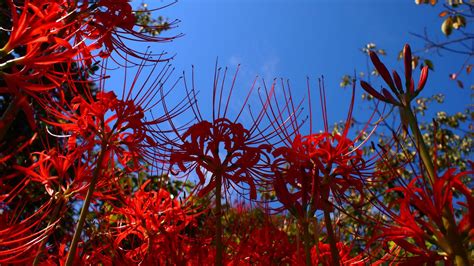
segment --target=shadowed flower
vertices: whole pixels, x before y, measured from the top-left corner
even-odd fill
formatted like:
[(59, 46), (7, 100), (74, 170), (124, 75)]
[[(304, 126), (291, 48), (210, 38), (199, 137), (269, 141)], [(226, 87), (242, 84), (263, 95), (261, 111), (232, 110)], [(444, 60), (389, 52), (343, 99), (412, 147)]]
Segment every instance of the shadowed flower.
[[(309, 225), (309, 221), (315, 214), (318, 209), (324, 212), (324, 222), (326, 227), (334, 265), (339, 265), (340, 260), (338, 256), (332, 220), (330, 214), (336, 208), (342, 208), (344, 202), (358, 206), (364, 201), (364, 186), (363, 179), (367, 176), (369, 167), (356, 143), (363, 135), (373, 117), (369, 121), (359, 135), (352, 139), (348, 136), (352, 121), (352, 112), (354, 103), (355, 83), (352, 92), (352, 97), (348, 113), (342, 132), (329, 132), (326, 106), (325, 89), (320, 80), (320, 95), (324, 127), (324, 131), (320, 133), (312, 133), (311, 96), (308, 79), (309, 113), (309, 135), (304, 135), (300, 133), (302, 125), (296, 121), (297, 116), (290, 115), (289, 127), (279, 127), (281, 139), (284, 145), (273, 150), (274, 160), (272, 164), (272, 170), (275, 176), (271, 180), (277, 199), (283, 205), (281, 209), (290, 211), (297, 219), (303, 233), (306, 262), (307, 266), (311, 264)], [(278, 102), (275, 103), (277, 109), (287, 109), (290, 114), (297, 114), (291, 96), (291, 90), (285, 94), (290, 96), (284, 107), (278, 107)], [(357, 196), (351, 199), (352, 194)]]
[[(233, 123), (226, 118), (215, 119), (213, 124), (207, 121), (202, 121), (190, 127), (181, 137), (186, 141), (180, 146), (180, 150), (172, 154), (171, 159), (171, 164), (177, 164), (182, 171), (187, 171), (186, 163), (191, 163), (195, 165), (195, 171), (199, 178), (199, 184), (205, 186), (198, 191), (200, 196), (205, 195), (216, 187), (216, 177), (212, 176), (208, 184), (206, 184), (206, 173), (219, 174), (225, 183), (232, 182), (236, 184), (243, 183), (249, 185), (251, 199), (256, 199), (257, 194), (254, 178), (259, 177), (258, 167), (262, 167), (261, 162), (261, 158), (264, 153), (269, 151), (270, 146), (265, 144), (257, 145), (251, 145), (252, 139), (249, 131), (245, 129), (240, 123)], [(225, 185), (226, 189), (230, 185)]]
[[(290, 134), (284, 133), (283, 136), (288, 136), (284, 141), (285, 145), (274, 150), (273, 155), (275, 159), (272, 166), (275, 176), (273, 183), (276, 195), (281, 203), (297, 217), (312, 216), (316, 210), (332, 209), (332, 204), (328, 202), (330, 197), (334, 197), (338, 201), (345, 199), (345, 194), (348, 189), (356, 189), (360, 195), (359, 204), (363, 201), (364, 194), (362, 190), (363, 186), (361, 179), (368, 167), (362, 155), (362, 151), (354, 143), (361, 137), (362, 133), (353, 140), (348, 137), (352, 119), (352, 112), (354, 101), (354, 90), (348, 114), (342, 133), (329, 131), (326, 112), (324, 87), (321, 86), (322, 108), (325, 128), (323, 132), (306, 135), (297, 132), (291, 141)], [(291, 188), (293, 192), (288, 189)]]
[[(234, 89), (235, 76), (227, 97), (223, 104), (223, 88), (227, 70), (224, 71), (224, 78), (219, 81), (220, 69), (216, 71), (213, 90), (213, 114), (211, 120), (202, 119), (196, 99), (190, 99), (195, 117), (198, 121), (184, 130), (174, 129), (179, 139), (173, 143), (170, 162), (172, 166), (177, 166), (180, 171), (186, 173), (195, 172), (199, 179), (199, 195), (204, 195), (216, 188), (216, 183), (220, 181), (226, 192), (233, 186), (239, 193), (248, 186), (250, 198), (255, 200), (257, 196), (256, 182), (270, 175), (268, 167), (268, 153), (272, 147), (267, 143), (267, 139), (273, 134), (260, 125), (262, 121), (266, 107), (265, 102), (259, 113), (254, 117), (251, 125), (247, 127), (242, 124), (238, 120), (253, 90), (255, 83), (250, 90), (236, 118), (232, 120), (227, 115), (231, 96)], [(195, 97), (196, 93), (194, 87), (189, 95)], [(222, 88), (218, 89), (218, 82), (222, 82)]]

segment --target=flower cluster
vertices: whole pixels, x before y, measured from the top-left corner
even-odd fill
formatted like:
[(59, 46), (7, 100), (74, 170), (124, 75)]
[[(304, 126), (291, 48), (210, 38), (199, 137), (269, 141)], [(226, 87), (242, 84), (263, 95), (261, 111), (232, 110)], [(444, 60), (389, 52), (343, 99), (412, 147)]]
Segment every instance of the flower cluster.
[[(353, 117), (356, 84), (354, 79), (347, 119), (333, 129), (329, 128), (324, 84), (320, 81), (320, 100), (324, 129), (320, 131), (313, 127), (311, 92), (308, 79), (308, 114), (293, 98), (291, 88), (273, 82), (270, 88), (256, 79), (242, 100), (236, 97), (238, 68), (228, 87), (227, 69), (215, 68), (211, 101), (205, 101), (213, 115), (206, 118), (195, 85), (194, 71), (190, 90), (185, 75), (169, 86), (173, 71), (164, 54), (135, 50), (130, 42), (167, 42), (178, 36), (164, 37), (163, 30), (173, 29), (174, 21), (161, 24), (151, 18), (146, 5), (135, 12), (129, 0), (23, 0), (7, 0), (0, 3), (0, 192), (0, 264), (57, 265), (310, 265), (423, 264), (471, 265), (474, 236), (474, 199), (471, 182), (474, 171), (452, 167), (438, 170), (436, 136), (434, 146), (427, 145), (412, 105), (427, 83), (428, 66), (422, 67), (418, 85), (414, 83), (411, 50), (407, 44), (403, 50), (405, 71), (403, 80), (396, 71), (390, 72), (373, 51), (368, 55), (388, 89), (375, 90), (369, 82), (361, 81), (360, 86), (376, 100), (373, 113), (366, 123), (358, 123)], [(395, 127), (390, 127), (393, 138), (388, 142), (366, 145), (385, 118), (385, 108), (379, 109), (379, 103), (399, 112), (403, 140)], [(124, 69), (122, 94), (106, 85), (110, 68), (109, 62)], [(403, 152), (404, 162), (394, 166), (391, 151), (394, 146)], [(132, 69), (137, 73), (130, 81), (128, 72)]]

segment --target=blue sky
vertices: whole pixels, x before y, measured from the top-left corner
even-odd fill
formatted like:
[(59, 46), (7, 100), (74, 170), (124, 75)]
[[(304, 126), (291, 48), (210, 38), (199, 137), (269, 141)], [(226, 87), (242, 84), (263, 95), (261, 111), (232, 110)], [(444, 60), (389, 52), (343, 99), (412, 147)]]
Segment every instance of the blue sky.
[[(204, 110), (209, 105), (206, 98), (211, 92), (215, 61), (218, 56), (220, 66), (228, 66), (232, 74), (237, 64), (241, 64), (239, 75), (239, 94), (235, 97), (243, 97), (257, 74), (270, 82), (274, 77), (289, 79), (296, 94), (303, 96), (306, 91), (306, 76), (311, 77), (313, 89), (317, 89), (317, 78), (324, 74), (328, 97), (329, 121), (333, 122), (344, 119), (350, 97), (350, 90), (340, 88), (339, 83), (343, 75), (361, 71), (367, 72), (367, 59), (359, 49), (371, 42), (387, 51), (387, 55), (381, 59), (387, 63), (388, 68), (403, 73), (403, 63), (395, 58), (405, 43), (410, 43), (413, 50), (434, 62), (435, 71), (431, 73), (422, 96), (427, 96), (441, 92), (448, 95), (446, 106), (441, 107), (450, 111), (460, 111), (471, 102), (469, 89), (461, 90), (448, 78), (448, 74), (458, 69), (464, 58), (448, 53), (439, 54), (423, 52), (424, 43), (409, 32), (421, 33), (426, 29), (430, 36), (438, 40), (446, 40), (440, 31), (441, 19), (437, 16), (442, 6), (416, 5), (413, 0), (291, 0), (180, 0), (175, 4), (156, 13), (173, 20), (180, 19), (179, 27), (167, 34), (184, 34), (184, 36), (166, 44), (152, 44), (152, 50), (157, 51), (163, 50), (176, 55), (172, 63), (176, 68), (177, 77), (183, 70), (190, 75), (191, 65), (195, 65), (196, 83), (202, 99), (201, 106)], [(367, 111), (365, 104), (358, 104), (355, 109), (356, 115)], [(164, 1), (146, 1), (150, 7), (157, 7), (168, 2)], [(358, 85), (356, 93), (361, 94), (362, 90)], [(383, 83), (375, 82), (374, 87), (377, 88)], [(416, 80), (420, 71), (415, 71)]]

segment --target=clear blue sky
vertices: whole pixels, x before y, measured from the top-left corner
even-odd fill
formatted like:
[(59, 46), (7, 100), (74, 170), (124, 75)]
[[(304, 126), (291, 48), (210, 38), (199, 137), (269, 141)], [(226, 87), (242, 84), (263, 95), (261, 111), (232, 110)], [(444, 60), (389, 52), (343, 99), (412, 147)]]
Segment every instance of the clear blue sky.
[[(152, 45), (154, 51), (166, 50), (169, 54), (177, 54), (172, 64), (177, 68), (177, 75), (183, 71), (190, 73), (191, 65), (195, 66), (197, 77), (197, 84), (203, 97), (210, 94), (215, 61), (218, 56), (220, 66), (229, 66), (232, 72), (239, 62), (242, 66), (239, 79), (242, 91), (248, 89), (257, 74), (270, 82), (274, 77), (289, 79), (295, 92), (305, 93), (306, 76), (312, 77), (314, 90), (318, 76), (324, 75), (328, 96), (329, 120), (334, 122), (345, 118), (351, 91), (338, 88), (342, 75), (362, 71), (367, 72), (366, 58), (359, 49), (371, 41), (386, 50), (388, 55), (382, 58), (389, 68), (403, 73), (403, 65), (401, 61), (396, 62), (396, 56), (405, 43), (410, 43), (414, 51), (421, 51), (425, 43), (410, 34), (410, 32), (422, 33), (426, 27), (428, 33), (436, 39), (441, 40), (446, 39), (440, 32), (441, 19), (437, 16), (442, 6), (432, 7), (428, 5), (418, 6), (411, 0), (258, 0), (180, 0), (175, 4), (158, 12), (166, 18), (181, 20), (178, 28), (167, 34), (186, 34), (172, 43)], [(430, 73), (430, 77), (422, 97), (441, 92), (447, 95), (447, 111), (457, 111), (471, 103), (469, 87), (462, 90), (456, 87), (455, 83), (448, 79), (448, 74), (458, 69), (464, 58), (451, 54), (445, 53), (440, 56), (436, 54), (419, 52), (421, 56), (429, 58), (434, 62), (435, 71)], [(150, 7), (156, 7), (168, 2), (146, 0)], [(360, 103), (355, 109), (356, 115), (368, 108)], [(358, 86), (357, 91), (360, 96), (362, 89)], [(202, 101), (201, 107), (210, 105)], [(417, 70), (414, 79), (419, 78)], [(380, 86), (380, 82), (375, 84), (376, 88)]]

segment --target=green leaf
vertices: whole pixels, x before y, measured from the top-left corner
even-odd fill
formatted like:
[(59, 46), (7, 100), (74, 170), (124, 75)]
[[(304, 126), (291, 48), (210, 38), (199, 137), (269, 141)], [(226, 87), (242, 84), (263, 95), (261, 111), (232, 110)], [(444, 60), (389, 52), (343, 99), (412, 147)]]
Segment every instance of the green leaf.
[(447, 17), (449, 18), (445, 19), (441, 26), (441, 31), (447, 36), (448, 36), (452, 33), (453, 25), (453, 21), (451, 17)]
[(348, 75), (344, 75), (342, 78), (342, 79), (339, 85), (340, 87), (345, 88), (347, 86), (352, 84), (351, 79), (352, 78)]

